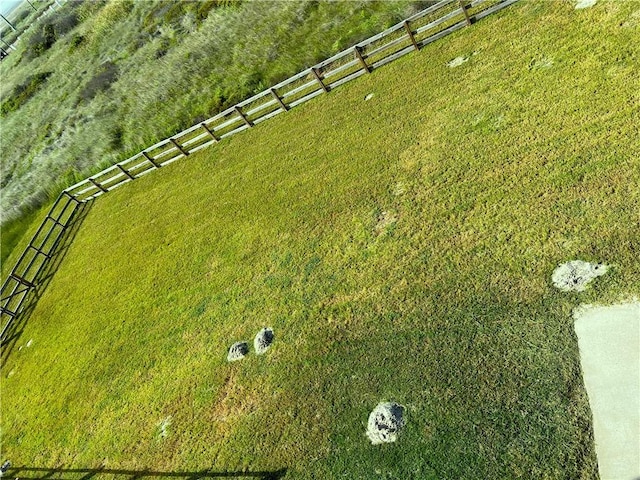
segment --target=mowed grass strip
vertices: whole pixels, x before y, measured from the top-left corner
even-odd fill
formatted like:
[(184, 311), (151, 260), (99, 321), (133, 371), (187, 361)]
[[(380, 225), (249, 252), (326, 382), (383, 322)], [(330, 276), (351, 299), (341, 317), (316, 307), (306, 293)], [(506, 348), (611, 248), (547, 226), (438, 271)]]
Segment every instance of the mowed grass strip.
[[(609, 302), (640, 294), (638, 251), (640, 195), (638, 3), (604, 2), (577, 12), (569, 2), (520, 2), (504, 11), (310, 103), (117, 190), (96, 201), (59, 271), (40, 301), (2, 374), (2, 431), (4, 456), (24, 465), (168, 470), (261, 471), (287, 468), (287, 478), (573, 478), (597, 476), (589, 407), (582, 382), (570, 311), (581, 302)], [(551, 287), (550, 276), (556, 264), (575, 258), (605, 262), (614, 268), (583, 294), (563, 294)], [(365, 436), (368, 413), (382, 400), (396, 401), (407, 408), (407, 426), (396, 445), (371, 446)], [(226, 351), (235, 340), (251, 340), (262, 326), (273, 326), (277, 338), (268, 353), (228, 365)], [(453, 69), (445, 64), (459, 55), (470, 59)]]

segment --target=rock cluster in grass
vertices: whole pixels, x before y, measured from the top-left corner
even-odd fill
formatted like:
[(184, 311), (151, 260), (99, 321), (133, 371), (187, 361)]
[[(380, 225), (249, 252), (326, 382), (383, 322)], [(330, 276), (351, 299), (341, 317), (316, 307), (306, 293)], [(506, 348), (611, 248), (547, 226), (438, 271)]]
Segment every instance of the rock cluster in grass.
[(231, 362), (240, 360), (244, 358), (248, 354), (249, 350), (248, 343), (246, 342), (235, 342), (230, 348), (227, 357), (227, 361)]
[(390, 443), (395, 442), (401, 429), (405, 426), (404, 411), (404, 407), (394, 402), (380, 402), (371, 413), (368, 420), (367, 432), (367, 436), (370, 440), (372, 444)]
[(274, 338), (274, 333), (271, 328), (265, 327), (260, 330), (254, 339), (254, 349), (257, 355), (264, 354), (269, 348), (273, 342)]
[(563, 291), (584, 291), (588, 285), (593, 279), (606, 273), (608, 269), (606, 265), (598, 263), (592, 263), (580, 260), (572, 260), (558, 266), (554, 271), (552, 277), (552, 281), (555, 287)]
[(396, 212), (390, 211), (383, 211), (378, 217), (375, 229), (376, 234), (380, 234), (384, 232), (398, 221), (398, 216)]

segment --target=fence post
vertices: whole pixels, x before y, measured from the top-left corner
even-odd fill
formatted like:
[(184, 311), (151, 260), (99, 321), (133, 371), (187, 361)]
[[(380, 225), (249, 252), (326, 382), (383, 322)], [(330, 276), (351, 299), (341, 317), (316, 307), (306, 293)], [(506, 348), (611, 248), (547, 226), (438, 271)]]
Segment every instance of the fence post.
[(59, 226), (63, 228), (66, 228), (66, 225), (63, 224), (58, 220), (50, 216), (48, 216), (45, 218), (50, 220)]
[(63, 191), (63, 194), (67, 195), (70, 199), (70, 200), (75, 201), (77, 204), (82, 203), (77, 198), (68, 192), (67, 191)]
[(97, 182), (93, 179), (92, 178), (88, 178), (88, 181), (91, 183), (104, 193), (107, 193), (107, 190), (103, 187)]
[(281, 107), (284, 111), (288, 111), (289, 108), (287, 107), (274, 89), (275, 88), (271, 88), (269, 89), (272, 95), (279, 103)]
[(366, 73), (371, 73), (370, 67), (367, 64), (362, 54), (360, 47), (356, 45), (355, 47), (354, 45), (354, 51), (356, 56), (359, 60), (363, 66), (363, 68), (368, 72)]
[(188, 152), (183, 149), (174, 138), (169, 138), (169, 140), (184, 156), (188, 156)]
[(29, 244), (27, 248), (30, 248), (34, 250), (38, 253), (44, 256), (49, 259), (50, 259), (53, 257), (49, 254), (48, 254), (31, 244)]
[(34, 288), (35, 286), (34, 284), (28, 281), (22, 277), (12, 272), (9, 276), (18, 282), (30, 288)]
[(212, 130), (208, 128), (204, 122), (202, 122), (201, 125), (204, 130), (210, 135), (215, 142), (219, 142), (220, 140), (213, 132)]
[(404, 26), (411, 41), (415, 49), (415, 50), (419, 51), (419, 47), (416, 41), (411, 28), (408, 20), (404, 20)]
[(160, 164), (156, 163), (153, 159), (147, 152), (143, 150), (141, 153), (155, 168), (160, 168), (161, 166)]
[(240, 116), (247, 126), (251, 127), (253, 126), (252, 122), (250, 122), (246, 116), (242, 111), (238, 105), (234, 106), (234, 109), (239, 116)]
[(463, 0), (459, 0), (459, 4), (462, 11), (465, 17), (466, 22), (467, 26), (470, 26), (471, 25), (471, 21), (469, 16), (466, 10), (466, 7)]
[(117, 168), (128, 177), (132, 180), (134, 180), (134, 177), (126, 170), (120, 165), (118, 164), (116, 164)]
[(329, 92), (329, 88), (325, 85), (320, 76), (318, 72), (315, 67), (312, 67), (311, 70), (312, 73), (326, 94), (327, 93)]

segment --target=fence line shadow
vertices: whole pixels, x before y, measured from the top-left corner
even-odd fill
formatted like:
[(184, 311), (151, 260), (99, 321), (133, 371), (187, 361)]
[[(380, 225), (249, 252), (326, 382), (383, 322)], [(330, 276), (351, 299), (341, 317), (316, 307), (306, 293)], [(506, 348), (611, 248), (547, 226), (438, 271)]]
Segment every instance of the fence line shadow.
[(33, 281), (35, 287), (27, 294), (22, 311), (14, 318), (5, 335), (0, 346), (0, 368), (4, 367), (9, 357), (19, 341), (30, 318), (39, 300), (49, 285), (52, 279), (62, 263), (81, 226), (92, 207), (94, 201), (89, 201), (78, 205), (71, 218), (67, 227), (61, 235), (57, 246), (50, 259)]
[(278, 480), (283, 479), (287, 472), (286, 468), (275, 471), (254, 471), (218, 472), (210, 470), (191, 472), (164, 472), (144, 470), (111, 469), (103, 468), (84, 469), (80, 468), (50, 468), (21, 466), (8, 468), (3, 476), (13, 479), (22, 480), (39, 480), (44, 479), (67, 480), (88, 480), (94, 478), (99, 480), (101, 475), (109, 475), (113, 479), (120, 477), (125, 477), (129, 480), (138, 479), (148, 479), (164, 477), (171, 477), (185, 480), (236, 478), (251, 478), (263, 480)]

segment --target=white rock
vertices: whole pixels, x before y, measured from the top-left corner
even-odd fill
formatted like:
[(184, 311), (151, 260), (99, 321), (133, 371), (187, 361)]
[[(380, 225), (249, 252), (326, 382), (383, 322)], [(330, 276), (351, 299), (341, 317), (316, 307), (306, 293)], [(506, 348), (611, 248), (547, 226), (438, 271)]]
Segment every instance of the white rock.
[(267, 327), (260, 330), (254, 339), (254, 349), (257, 355), (260, 355), (266, 352), (270, 347), (273, 342), (274, 338), (274, 333), (272, 328)]
[(236, 342), (230, 347), (227, 358), (227, 361), (231, 362), (243, 359), (249, 352), (249, 348), (247, 342)]
[(573, 260), (560, 265), (554, 270), (552, 277), (552, 281), (555, 287), (563, 291), (584, 291), (589, 283), (595, 278), (605, 274), (609, 268), (603, 264), (595, 264), (580, 260)]
[(470, 59), (467, 57), (459, 56), (447, 63), (447, 64), (450, 68), (454, 68), (459, 66), (468, 61)]
[(597, 3), (597, 0), (578, 0), (576, 4), (575, 9), (582, 9), (589, 8), (593, 6)]
[(374, 96), (374, 94), (372, 93), (370, 93), (365, 96), (364, 100), (367, 101), (373, 98)]
[(395, 442), (401, 429), (405, 426), (404, 411), (404, 407), (396, 403), (390, 402), (380, 402), (371, 413), (368, 420), (367, 432), (367, 436), (374, 445), (378, 444)]

